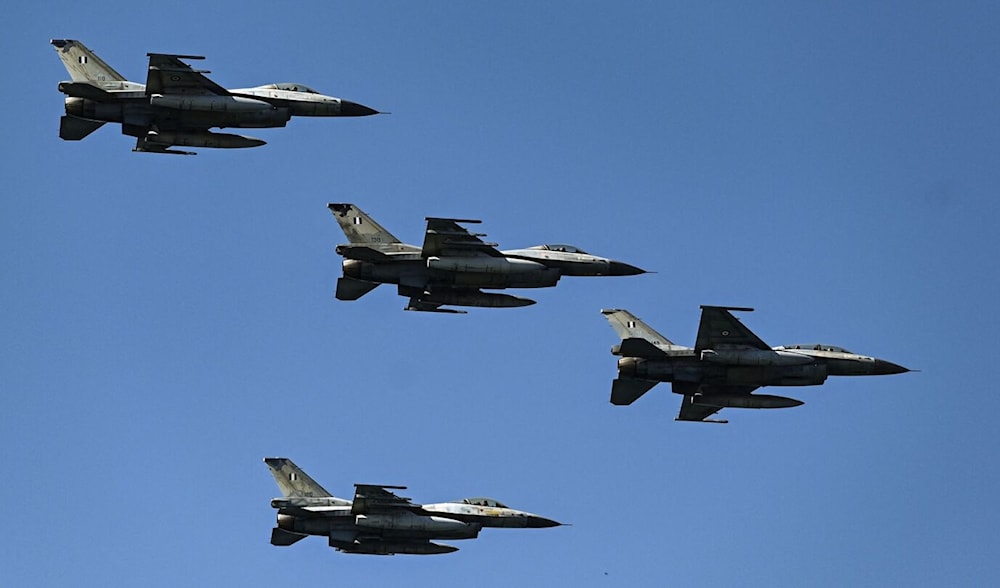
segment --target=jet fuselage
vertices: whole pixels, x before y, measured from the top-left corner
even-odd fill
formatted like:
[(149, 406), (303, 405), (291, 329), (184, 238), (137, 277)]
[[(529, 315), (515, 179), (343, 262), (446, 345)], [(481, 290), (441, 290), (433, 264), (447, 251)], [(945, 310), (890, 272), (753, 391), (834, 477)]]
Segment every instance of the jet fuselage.
[[(332, 117), (337, 116), (363, 116), (377, 113), (372, 109), (338, 98), (317, 94), (259, 89), (234, 90), (230, 96), (207, 95), (159, 94), (146, 95), (143, 86), (127, 91), (106, 91), (104, 100), (95, 100), (93, 92), (80, 87), (88, 84), (62, 82), (58, 88), (66, 94), (65, 105), (66, 114), (95, 121), (117, 123), (133, 127), (145, 127), (156, 126), (162, 130), (204, 128), (266, 128), (285, 127), (292, 116)], [(124, 134), (139, 135), (123, 129)]]
[[(902, 373), (908, 370), (890, 362), (847, 352), (794, 350), (779, 347), (774, 349), (772, 354), (762, 353), (758, 350), (740, 350), (748, 352), (741, 355), (729, 350), (703, 350), (700, 354), (692, 350), (670, 352), (669, 356), (660, 358), (621, 357), (618, 362), (619, 376), (664, 382), (680, 382), (718, 386), (803, 386), (824, 384), (828, 376), (865, 375), (882, 375)], [(685, 394), (681, 386), (676, 392)], [(612, 353), (622, 353), (616, 348)]]
[(327, 537), (330, 546), (349, 553), (388, 555), (397, 553), (410, 554), (436, 554), (453, 552), (458, 548), (429, 542), (436, 540), (459, 540), (476, 538), (483, 527), (508, 528), (543, 528), (557, 526), (561, 523), (534, 514), (505, 507), (470, 504), (465, 501), (422, 505), (410, 510), (392, 510), (381, 512), (356, 513), (352, 504), (323, 505), (325, 499), (298, 499), (285, 497), (272, 499), (272, 506), (278, 508), (276, 533), (284, 532), (294, 536), (310, 535)]

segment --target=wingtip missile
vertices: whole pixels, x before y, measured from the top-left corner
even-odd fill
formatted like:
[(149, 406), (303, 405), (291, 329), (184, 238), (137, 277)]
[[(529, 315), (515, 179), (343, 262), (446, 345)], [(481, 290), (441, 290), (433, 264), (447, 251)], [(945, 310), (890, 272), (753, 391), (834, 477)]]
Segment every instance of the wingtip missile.
[(709, 305), (700, 305), (700, 308), (704, 310), (725, 310), (729, 311), (750, 312), (754, 311), (754, 308), (746, 307), (725, 306)]

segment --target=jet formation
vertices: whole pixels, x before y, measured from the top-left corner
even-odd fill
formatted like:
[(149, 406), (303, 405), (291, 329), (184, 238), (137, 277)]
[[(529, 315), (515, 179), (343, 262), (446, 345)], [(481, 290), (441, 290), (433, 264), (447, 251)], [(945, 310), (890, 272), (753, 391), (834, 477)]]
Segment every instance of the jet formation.
[(246, 148), (264, 145), (266, 141), (242, 135), (211, 132), (210, 128), (261, 128), (284, 127), (293, 116), (352, 117), (379, 114), (376, 110), (350, 101), (322, 94), (306, 85), (294, 83), (278, 83), (249, 88), (227, 90), (203, 75), (211, 72), (194, 69), (182, 60), (202, 60), (204, 56), (148, 53), (148, 70), (146, 84), (128, 81), (78, 40), (62, 40), (50, 41), (73, 80), (59, 83), (58, 90), (65, 94), (65, 115), (61, 118), (59, 135), (63, 140), (80, 141), (106, 123), (120, 123), (123, 134), (137, 138), (133, 151), (191, 155), (195, 152), (169, 149), (173, 146), (209, 148)]
[(612, 383), (611, 402), (616, 405), (630, 405), (659, 382), (671, 382), (673, 392), (683, 396), (677, 421), (726, 422), (707, 418), (723, 408), (786, 408), (802, 405), (803, 401), (775, 395), (752, 394), (757, 388), (767, 386), (806, 386), (823, 384), (828, 376), (903, 374), (911, 370), (887, 361), (854, 353), (837, 346), (817, 344), (770, 347), (744, 325), (729, 311), (752, 311), (752, 308), (701, 306), (702, 314), (694, 348), (675, 345), (625, 309), (601, 310), (622, 341), (612, 348), (612, 354), (618, 356), (618, 376)]
[(469, 232), (462, 224), (480, 224), (480, 220), (426, 217), (427, 225), (423, 246), (404, 244), (352, 203), (330, 203), (328, 207), (351, 243), (337, 246), (336, 252), (344, 257), (343, 275), (337, 282), (336, 299), (355, 301), (383, 283), (397, 284), (399, 295), (410, 298), (405, 310), (459, 313), (466, 312), (442, 307), (444, 305), (478, 307), (520, 307), (534, 304), (533, 300), (506, 294), (482, 292), (483, 289), (554, 287), (562, 276), (625, 276), (647, 273), (638, 267), (590, 254), (572, 245), (558, 244), (540, 245), (523, 249), (498, 251), (495, 244), (482, 241), (483, 234)]
[(287, 458), (264, 458), (283, 496), (272, 499), (271, 504), (277, 511), (277, 525), (272, 531), (271, 544), (277, 546), (289, 546), (310, 535), (327, 537), (330, 547), (346, 553), (382, 555), (407, 554), (425, 555), (449, 553), (459, 550), (454, 546), (432, 542), (436, 540), (455, 540), (476, 538), (483, 527), (522, 528), (545, 528), (562, 525), (556, 521), (530, 513), (513, 509), (495, 500), (487, 498), (469, 498), (459, 501), (420, 505), (390, 491), (404, 490), (405, 486), (355, 484), (354, 501), (334, 497)]
[[(172, 147), (246, 148), (264, 145), (264, 140), (241, 135), (213, 132), (213, 128), (283, 128), (293, 116), (354, 117), (378, 114), (374, 109), (291, 82), (236, 89), (223, 88), (184, 61), (203, 60), (204, 56), (149, 53), (146, 84), (128, 81), (79, 41), (63, 39), (50, 41), (72, 79), (59, 83), (58, 90), (67, 96), (58, 136), (67, 141), (80, 141), (107, 123), (119, 123), (123, 134), (137, 138), (133, 151), (190, 155), (195, 153)], [(448, 307), (519, 307), (535, 304), (531, 299), (483, 290), (554, 287), (562, 276), (626, 276), (647, 273), (637, 266), (590, 254), (570, 244), (548, 244), (502, 251), (462, 225), (481, 223), (473, 219), (427, 217), (423, 246), (403, 243), (352, 203), (330, 203), (328, 207), (349, 241), (335, 249), (344, 258), (335, 293), (337, 300), (355, 301), (382, 284), (395, 284), (399, 295), (409, 299), (404, 310), (447, 313), (465, 313)], [(804, 404), (795, 398), (753, 393), (764, 386), (807, 386), (823, 384), (829, 376), (898, 374), (911, 371), (899, 365), (830, 345), (817, 344), (770, 347), (730, 312), (752, 309), (704, 305), (694, 348), (674, 344), (625, 309), (601, 310), (622, 341), (611, 349), (618, 359), (618, 375), (612, 383), (611, 403), (628, 406), (660, 382), (671, 382), (673, 392), (683, 397), (676, 421), (727, 422), (708, 418), (724, 408), (787, 408)], [(382, 555), (451, 553), (459, 548), (434, 541), (477, 538), (483, 527), (544, 528), (562, 525), (554, 520), (511, 508), (489, 497), (421, 505), (394, 493), (406, 486), (356, 484), (353, 501), (333, 496), (287, 458), (264, 458), (283, 496), (271, 500), (277, 518), (270, 544), (287, 547), (311, 535), (326, 537), (330, 547), (346, 553)]]

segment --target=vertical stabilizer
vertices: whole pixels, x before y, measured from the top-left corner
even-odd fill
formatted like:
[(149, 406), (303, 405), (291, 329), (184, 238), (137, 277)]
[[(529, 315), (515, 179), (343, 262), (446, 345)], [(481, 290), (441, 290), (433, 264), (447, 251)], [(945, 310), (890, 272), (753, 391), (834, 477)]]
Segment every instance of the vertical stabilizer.
[(284, 496), (289, 497), (331, 497), (333, 496), (317, 483), (288, 458), (265, 458), (264, 460)]
[(87, 82), (99, 87), (117, 87), (121, 84), (113, 83), (127, 81), (124, 77), (79, 41), (62, 39), (52, 39), (51, 42), (74, 82)]
[(329, 203), (328, 207), (348, 239), (352, 244), (365, 244), (372, 245), (401, 243), (399, 239), (390, 233), (356, 206), (348, 203)]
[(627, 310), (617, 309), (602, 309), (602, 313), (609, 322), (611, 326), (623, 341), (629, 339), (642, 339), (662, 350), (680, 350), (688, 348), (676, 345)]

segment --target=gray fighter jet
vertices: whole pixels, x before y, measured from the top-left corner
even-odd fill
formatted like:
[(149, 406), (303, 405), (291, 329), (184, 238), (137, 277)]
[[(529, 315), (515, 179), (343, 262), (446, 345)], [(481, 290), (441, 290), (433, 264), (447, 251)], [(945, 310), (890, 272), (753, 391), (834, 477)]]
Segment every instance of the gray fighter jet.
[(209, 132), (213, 127), (256, 128), (284, 127), (292, 116), (363, 116), (377, 114), (377, 110), (339, 98), (324, 95), (305, 85), (294, 83), (279, 83), (250, 88), (227, 90), (204, 76), (208, 71), (196, 70), (180, 60), (205, 59), (201, 56), (148, 53), (149, 61), (146, 85), (128, 81), (78, 40), (51, 40), (53, 45), (73, 80), (59, 83), (58, 89), (65, 94), (65, 115), (61, 119), (59, 137), (65, 140), (81, 140), (107, 122), (120, 123), (123, 134), (138, 138), (134, 151), (190, 155), (194, 152), (168, 149), (172, 146), (215, 148), (248, 148), (266, 144), (263, 140), (241, 135)]
[(426, 217), (427, 226), (423, 247), (404, 244), (353, 204), (332, 204), (327, 205), (350, 242), (335, 249), (343, 258), (343, 276), (337, 281), (336, 298), (340, 300), (356, 300), (383, 283), (398, 284), (398, 294), (410, 298), (405, 310), (462, 313), (466, 311), (440, 308), (444, 305), (483, 307), (519, 307), (534, 304), (533, 300), (505, 294), (485, 293), (481, 289), (554, 287), (562, 276), (623, 276), (646, 273), (638, 267), (589, 254), (571, 245), (541, 245), (524, 249), (501, 251), (495, 249), (496, 244), (481, 241), (483, 234), (470, 232), (459, 224), (480, 223), (479, 220)]
[(326, 536), (331, 547), (346, 553), (383, 555), (406, 554), (428, 555), (455, 552), (457, 547), (431, 542), (439, 539), (452, 540), (476, 538), (483, 527), (526, 528), (542, 528), (560, 526), (558, 522), (526, 512), (512, 509), (495, 500), (487, 498), (470, 498), (454, 502), (420, 505), (389, 491), (406, 489), (402, 486), (356, 484), (354, 501), (334, 497), (287, 458), (264, 458), (283, 495), (271, 501), (271, 506), (278, 510), (276, 527), (272, 530), (271, 545), (288, 546), (310, 535)]
[(751, 393), (762, 386), (802, 386), (823, 384), (829, 375), (883, 375), (904, 373), (911, 370), (887, 361), (857, 354), (836, 346), (816, 344), (769, 347), (728, 311), (753, 311), (751, 308), (702, 306), (702, 315), (694, 349), (676, 345), (627, 311), (618, 309), (601, 310), (622, 341), (611, 350), (618, 357), (618, 378), (613, 381), (611, 403), (628, 406), (659, 382), (672, 382), (672, 391), (683, 396), (680, 412), (675, 420), (725, 423), (729, 421), (706, 419), (723, 408), (785, 408), (802, 405), (802, 401), (786, 397)]

